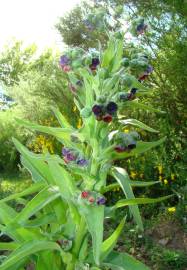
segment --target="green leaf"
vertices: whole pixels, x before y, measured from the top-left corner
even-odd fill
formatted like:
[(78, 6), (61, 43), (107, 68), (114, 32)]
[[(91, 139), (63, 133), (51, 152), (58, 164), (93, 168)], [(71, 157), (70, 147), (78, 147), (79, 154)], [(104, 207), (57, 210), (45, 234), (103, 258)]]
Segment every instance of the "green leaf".
[(99, 265), (101, 252), (101, 248), (103, 239), (103, 232), (104, 212), (104, 206), (100, 206), (84, 205), (80, 205), (80, 209), (79, 207), (80, 212), (84, 217), (90, 233), (92, 237), (93, 254), (94, 258), (96, 264)]
[(57, 250), (61, 252), (61, 249), (59, 245), (53, 242), (47, 241), (42, 241), (35, 240), (27, 242), (17, 249), (11, 253), (9, 257), (0, 265), (0, 270), (4, 270), (8, 269), (13, 266), (17, 263), (21, 261), (26, 257), (27, 257), (32, 254), (36, 254), (41, 251), (44, 250)]
[(40, 182), (32, 184), (32, 186), (21, 192), (14, 194), (11, 195), (1, 200), (0, 199), (0, 203), (5, 202), (12, 200), (15, 200), (22, 197), (27, 196), (34, 193), (42, 190), (45, 186), (45, 184)]
[(49, 134), (56, 137), (59, 141), (63, 143), (64, 142), (70, 141), (71, 132), (75, 131), (69, 128), (67, 128), (51, 127), (39, 125), (34, 123), (30, 123), (30, 122), (19, 119), (16, 119), (17, 122), (22, 125), (32, 130), (38, 131), (40, 132)]
[(57, 118), (59, 123), (63, 128), (72, 129), (72, 127), (67, 120), (61, 113), (62, 112), (58, 111), (60, 110), (54, 107), (52, 107), (52, 109), (54, 113)]
[(107, 258), (106, 258), (104, 263), (102, 264), (105, 266), (109, 267), (113, 270), (150, 270), (150, 268), (145, 265), (128, 254), (126, 253), (111, 252)]
[(125, 219), (122, 219), (122, 220), (116, 229), (111, 235), (110, 237), (103, 242), (101, 252), (101, 261), (103, 261), (106, 256), (112, 251), (115, 246), (120, 235), (124, 227), (125, 221)]
[(117, 71), (120, 67), (121, 66), (121, 62), (123, 54), (123, 39), (118, 39), (120, 40), (116, 40), (116, 47), (115, 56), (113, 60), (113, 64), (112, 71), (113, 72)]
[(33, 179), (35, 182), (39, 182), (41, 181), (45, 183), (46, 183), (47, 179), (50, 184), (51, 179), (48, 167), (44, 160), (45, 160), (44, 156), (42, 161), (41, 156), (42, 155), (38, 155), (34, 154), (31, 152), (17, 140), (14, 138), (13, 137), (13, 141), (15, 145), (18, 150), (22, 155), (22, 163), (28, 170), (31, 174)]
[(0, 221), (1, 223), (6, 225), (12, 221), (12, 220), (15, 216), (17, 212), (11, 207), (9, 206), (5, 203), (0, 202)]
[[(130, 185), (133, 187), (145, 187), (154, 185), (160, 183), (160, 181), (140, 181), (132, 180), (134, 181), (129, 180)], [(114, 183), (109, 185), (108, 185), (104, 187), (102, 187), (101, 192), (103, 194), (107, 192), (109, 192), (116, 189), (117, 188), (121, 187), (120, 186), (118, 183)]]
[[(112, 176), (117, 180), (123, 191), (127, 199), (134, 199), (135, 197), (130, 184), (129, 180), (130, 180), (128, 175), (126, 171), (122, 168), (117, 167), (113, 167), (111, 171)], [(142, 231), (143, 229), (143, 225), (139, 209), (137, 205), (131, 205), (133, 206), (129, 206), (130, 212), (131, 212), (136, 223)]]
[(101, 63), (101, 67), (107, 67), (107, 69), (114, 56), (115, 50), (115, 41), (114, 39), (110, 39), (108, 43), (107, 49), (105, 50), (103, 54)]
[(126, 206), (140, 204), (144, 204), (157, 203), (170, 198), (174, 196), (175, 195), (167, 195), (169, 196), (165, 196), (157, 198), (141, 198), (129, 199), (119, 200), (114, 206), (114, 208), (120, 208)]
[(40, 217), (36, 218), (33, 220), (27, 222), (22, 225), (25, 227), (39, 227), (43, 225), (49, 224), (57, 222), (57, 219), (55, 213), (48, 213), (50, 214), (43, 215)]
[(142, 109), (148, 111), (158, 113), (163, 113), (161, 114), (165, 113), (165, 112), (158, 109), (156, 109), (148, 105), (144, 104), (140, 102), (134, 101), (128, 101), (124, 104), (127, 105), (129, 107)]
[(14, 221), (15, 222), (22, 223), (30, 217), (36, 213), (47, 205), (51, 202), (58, 198), (61, 195), (59, 191), (59, 188), (55, 186), (53, 186), (45, 188), (41, 191), (30, 201), (28, 203), (24, 209), (17, 215)]
[(149, 131), (149, 132), (158, 133), (158, 131), (150, 127), (139, 121), (135, 119), (127, 119), (125, 120), (120, 120), (119, 122), (126, 125), (133, 125), (133, 126), (141, 128), (141, 129)]
[(145, 187), (154, 185), (160, 183), (160, 181), (140, 181), (132, 180), (134, 181), (130, 181), (130, 185), (133, 187)]
[(76, 191), (76, 187), (73, 180), (72, 176), (68, 173), (68, 171), (58, 164), (58, 163), (54, 161), (50, 161), (48, 162), (49, 166), (49, 169), (54, 180), (54, 182), (59, 188), (63, 197), (67, 199), (72, 199), (73, 196)]
[(2, 242), (4, 243), (0, 242), (0, 250), (14, 250), (20, 246), (20, 244), (13, 242), (7, 242), (9, 243)]

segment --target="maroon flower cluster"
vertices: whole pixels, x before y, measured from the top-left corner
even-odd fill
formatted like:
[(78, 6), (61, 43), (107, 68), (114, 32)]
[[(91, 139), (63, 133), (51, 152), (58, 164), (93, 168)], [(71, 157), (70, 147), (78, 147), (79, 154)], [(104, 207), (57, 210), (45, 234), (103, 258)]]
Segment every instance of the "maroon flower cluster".
[(146, 70), (145, 70), (143, 74), (140, 75), (139, 80), (141, 82), (145, 80), (147, 77), (148, 79), (148, 76), (153, 72), (153, 68), (150, 64)]
[(115, 117), (118, 107), (116, 103), (111, 101), (112, 102), (109, 102), (106, 106), (104, 105), (97, 105), (97, 104), (92, 107), (92, 111), (96, 117), (97, 120), (99, 121), (103, 121), (107, 123), (110, 123), (112, 121), (113, 117), (114, 115)]
[(73, 150), (67, 148), (63, 148), (62, 150), (62, 154), (64, 162), (67, 164), (69, 164), (71, 162), (75, 162), (78, 166), (83, 167), (88, 165), (88, 160), (84, 159), (85, 158), (80, 158), (77, 153), (74, 153)]
[(123, 93), (119, 95), (120, 102), (121, 101), (130, 101), (135, 99), (136, 97), (136, 92), (139, 90), (136, 88), (132, 88), (130, 92), (128, 93)]
[(115, 148), (114, 148), (117, 153), (129, 152), (135, 148), (136, 148), (137, 140), (138, 138), (139, 140), (139, 134), (136, 132), (130, 132), (126, 134), (122, 132), (118, 132), (120, 133), (117, 133), (114, 139), (116, 145)]
[(138, 35), (144, 34), (144, 33), (146, 30), (148, 26), (143, 22), (145, 21), (143, 21), (139, 24), (138, 25), (136, 29)]
[(92, 192), (86, 191), (82, 191), (81, 194), (81, 198), (88, 201), (90, 204), (101, 205), (105, 205), (106, 201), (105, 197), (101, 196), (98, 197), (97, 195)]
[(60, 58), (60, 65), (64, 72), (69, 72), (71, 69), (70, 64), (70, 60), (68, 56), (64, 55), (63, 54)]

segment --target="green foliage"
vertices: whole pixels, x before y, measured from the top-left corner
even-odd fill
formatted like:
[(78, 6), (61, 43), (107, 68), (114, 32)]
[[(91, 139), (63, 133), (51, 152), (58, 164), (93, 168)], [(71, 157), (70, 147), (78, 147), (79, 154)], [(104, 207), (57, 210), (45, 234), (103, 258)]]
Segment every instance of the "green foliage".
[(33, 57), (36, 51), (36, 46), (32, 45), (28, 47), (24, 48), (22, 42), (17, 41), (13, 41), (11, 45), (5, 47), (5, 48), (0, 55), (0, 81), (4, 83), (4, 85), (9, 86), (16, 84), (18, 84), (19, 80), (19, 76), (24, 72), (25, 72), (30, 69), (29, 68), (33, 60)]
[(12, 171), (16, 168), (19, 161), (19, 157), (17, 152), (12, 141), (12, 137), (15, 136), (21, 141), (24, 142), (26, 141), (26, 133), (23, 132), (21, 128), (17, 125), (14, 118), (14, 117), (16, 113), (18, 117), (22, 114), (16, 109), (12, 108), (12, 109), (5, 111), (0, 112), (0, 131), (1, 129), (0, 136), (0, 171)]

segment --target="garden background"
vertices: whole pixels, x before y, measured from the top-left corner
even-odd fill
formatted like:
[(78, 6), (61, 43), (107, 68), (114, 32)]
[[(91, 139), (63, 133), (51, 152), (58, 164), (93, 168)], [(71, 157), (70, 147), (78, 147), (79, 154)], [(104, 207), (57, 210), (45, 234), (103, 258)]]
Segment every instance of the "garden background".
[[(186, 228), (187, 224), (186, 207), (186, 182), (187, 174), (186, 170), (187, 154), (186, 132), (187, 114), (187, 93), (186, 89), (187, 79), (187, 4), (185, 0), (163, 0), (119, 1), (114, 0), (110, 3), (115, 6), (113, 17), (120, 11), (120, 7), (124, 4), (125, 19), (129, 22), (140, 16), (144, 17), (149, 26), (149, 31), (141, 39), (141, 45), (136, 41), (138, 47), (149, 52), (154, 71), (146, 82), (146, 86), (152, 89), (149, 94), (143, 97), (143, 104), (159, 109), (162, 113), (140, 109), (126, 110), (125, 115), (129, 118), (136, 118), (160, 131), (159, 137), (166, 137), (166, 141), (160, 146), (134, 159), (134, 157), (120, 162), (120, 166), (126, 168), (132, 180), (153, 181), (159, 181), (160, 184), (142, 189), (134, 188), (135, 194), (143, 196), (154, 197), (162, 196), (174, 193), (176, 196), (159, 204), (140, 207), (145, 225), (145, 232), (141, 234), (129, 223), (119, 241), (119, 249), (127, 251), (136, 257), (143, 260), (154, 269), (164, 270), (168, 269), (179, 270), (187, 270), (187, 260), (185, 255), (187, 248)], [(48, 152), (61, 154), (61, 146), (53, 137), (30, 131), (18, 125), (15, 118), (25, 119), (50, 126), (57, 126), (58, 124), (51, 112), (51, 106), (56, 105), (73, 126), (80, 128), (81, 122), (79, 113), (73, 102), (73, 95), (58, 62), (61, 53), (50, 48), (39, 54), (35, 45), (31, 45), (25, 48), (21, 41), (15, 41), (12, 45), (5, 48), (0, 55), (0, 82), (3, 93), (0, 98), (1, 105), (0, 118), (0, 198), (4, 198), (9, 194), (23, 190), (31, 184), (30, 176), (21, 165), (19, 155), (12, 141), (12, 137), (16, 137), (31, 150), (37, 153)], [(89, 12), (98, 12), (98, 8), (87, 2), (77, 6), (71, 11), (59, 19), (56, 28), (67, 47), (81, 47), (86, 50), (98, 46), (99, 39), (104, 47), (106, 43), (106, 35), (96, 30), (91, 32), (85, 25), (84, 20)], [(108, 196), (108, 200), (123, 197), (122, 193), (118, 188), (114, 188)], [(148, 140), (156, 140), (155, 134), (146, 134), (143, 130), (142, 135)], [(107, 230), (112, 230), (112, 223)], [(133, 46), (129, 41), (128, 46)]]

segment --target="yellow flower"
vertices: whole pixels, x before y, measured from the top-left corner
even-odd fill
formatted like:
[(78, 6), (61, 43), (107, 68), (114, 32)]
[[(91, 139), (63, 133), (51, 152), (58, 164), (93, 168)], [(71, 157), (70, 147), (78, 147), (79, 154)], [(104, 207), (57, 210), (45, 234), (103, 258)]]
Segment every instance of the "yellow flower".
[(158, 165), (158, 167), (157, 167), (160, 175), (161, 173), (162, 175), (163, 169), (162, 165)]
[(81, 128), (82, 124), (82, 121), (80, 117), (77, 124), (77, 127), (78, 129)]
[(166, 179), (164, 179), (164, 184), (167, 185), (168, 184), (168, 180)]
[(135, 179), (134, 178), (136, 177), (137, 173), (132, 171), (130, 174), (131, 178)]
[(124, 129), (124, 133), (129, 133), (129, 129), (125, 128), (127, 129)]
[(172, 172), (171, 176), (171, 180), (175, 180), (175, 176)]
[(169, 213), (173, 213), (176, 212), (176, 207), (170, 207), (167, 209)]

